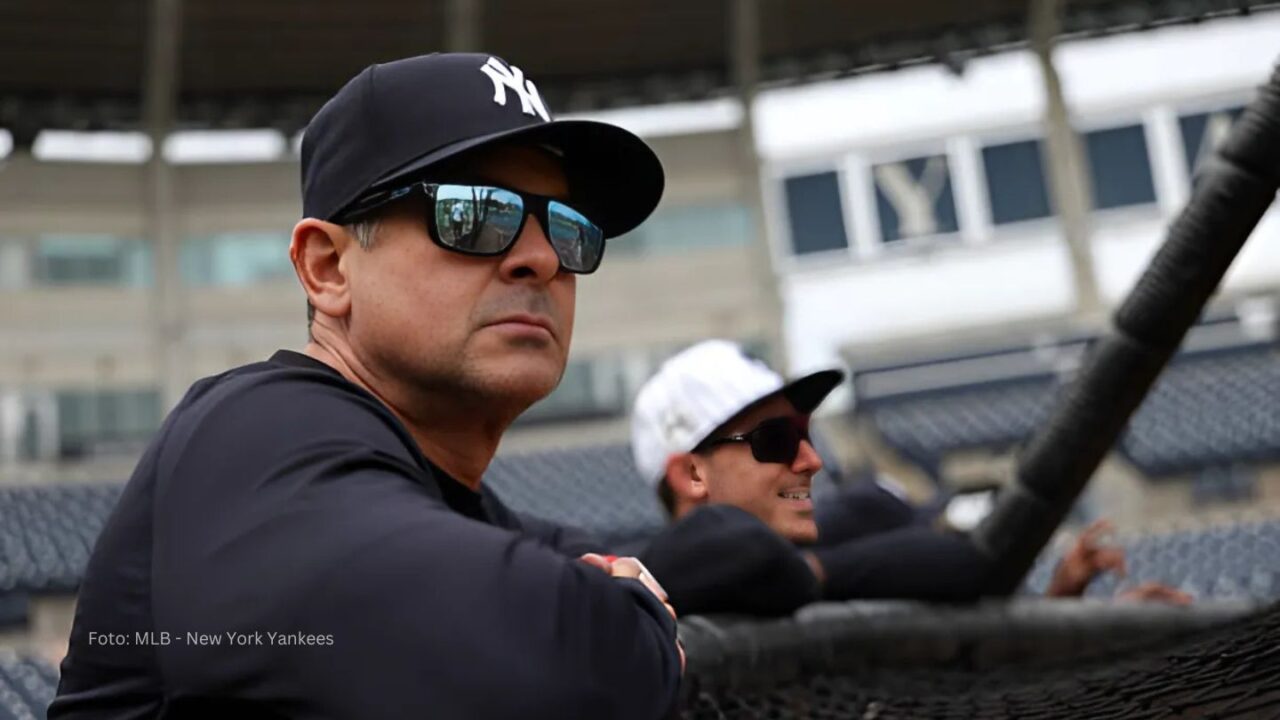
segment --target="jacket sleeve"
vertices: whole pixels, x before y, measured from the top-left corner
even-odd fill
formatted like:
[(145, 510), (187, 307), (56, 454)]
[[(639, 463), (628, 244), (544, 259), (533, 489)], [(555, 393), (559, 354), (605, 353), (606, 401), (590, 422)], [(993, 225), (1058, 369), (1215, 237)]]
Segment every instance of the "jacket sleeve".
[(712, 505), (699, 508), (667, 528), (654, 538), (640, 558), (669, 594), (672, 604), (680, 614), (743, 613), (766, 616), (787, 614), (819, 597), (817, 579), (795, 547), (744, 510), (726, 505)]
[[(156, 497), (153, 604), (156, 629), (182, 641), (157, 648), (165, 684), (172, 698), (217, 697), (253, 701), (291, 717), (660, 718), (676, 702), (680, 673), (673, 620), (637, 581), (613, 579), (534, 540), (463, 516), (446, 506), (387, 418), (356, 406), (373, 400), (337, 390), (300, 397), (270, 386), (257, 389), (254, 404), (227, 402), (197, 427), (179, 430), (160, 462), (171, 470)], [(218, 645), (200, 642), (202, 636), (224, 638)], [(278, 427), (294, 429), (282, 443)]]
[(824, 598), (835, 600), (895, 598), (953, 602), (968, 602), (980, 598), (989, 564), (964, 535), (913, 526), (848, 541), (837, 545), (818, 547), (813, 550), (823, 567), (825, 575)]
[(874, 480), (866, 479), (840, 488), (830, 497), (815, 505), (815, 517), (819, 530), (819, 545), (832, 545), (912, 525), (916, 522), (917, 512), (912, 505), (883, 487)]
[(485, 490), (484, 495), (484, 503), (487, 510), (493, 515), (505, 518), (504, 526), (519, 527), (522, 535), (539, 540), (557, 552), (565, 556), (576, 559), (587, 553), (603, 554), (607, 552), (603, 543), (590, 533), (580, 528), (565, 526), (526, 514), (513, 511), (506, 506), (497, 495)]

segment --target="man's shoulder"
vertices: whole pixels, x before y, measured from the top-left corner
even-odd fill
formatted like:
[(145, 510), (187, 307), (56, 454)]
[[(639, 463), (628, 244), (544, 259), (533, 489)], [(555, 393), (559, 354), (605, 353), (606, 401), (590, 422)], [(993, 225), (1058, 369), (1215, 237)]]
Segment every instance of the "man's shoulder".
[(241, 366), (196, 382), (166, 420), (158, 440), (169, 452), (183, 452), (206, 445), (222, 453), (253, 447), (261, 452), (264, 445), (284, 446), (325, 442), (356, 443), (372, 448), (388, 450), (413, 461), (413, 440), (392, 413), (371, 394), (317, 363), (278, 362), (279, 352), (274, 359)]
[(794, 545), (748, 511), (732, 505), (717, 503), (710, 503), (697, 508), (669, 524), (648, 541), (646, 552), (687, 552), (691, 547), (702, 546), (721, 548), (734, 548), (737, 554), (760, 552), (768, 556), (784, 550), (794, 550)]
[[(282, 351), (269, 360), (243, 365), (197, 381), (175, 409), (173, 413), (204, 414), (225, 406), (251, 410), (264, 418), (284, 413), (295, 415), (308, 408), (359, 415), (370, 414), (380, 417), (393, 417), (373, 396), (330, 369), (324, 369), (317, 360), (306, 364), (297, 361), (281, 362)], [(333, 419), (332, 414), (319, 414), (313, 420)], [(289, 354), (296, 357), (305, 357), (295, 353)]]

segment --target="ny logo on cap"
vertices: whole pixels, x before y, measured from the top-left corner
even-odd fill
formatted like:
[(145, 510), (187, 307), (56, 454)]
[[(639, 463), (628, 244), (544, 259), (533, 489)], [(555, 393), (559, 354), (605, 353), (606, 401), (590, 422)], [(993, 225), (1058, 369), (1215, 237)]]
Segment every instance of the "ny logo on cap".
[(485, 65), (479, 69), (490, 78), (494, 86), (494, 103), (505, 107), (507, 100), (507, 88), (513, 90), (520, 99), (523, 113), (541, 117), (545, 122), (551, 120), (537, 89), (533, 82), (524, 78), (523, 72), (515, 66), (508, 67), (496, 58), (490, 57)]
[(671, 445), (679, 445), (684, 443), (689, 435), (693, 432), (693, 425), (691, 419), (684, 413), (677, 409), (668, 408), (662, 414), (661, 422), (663, 434), (667, 443)]

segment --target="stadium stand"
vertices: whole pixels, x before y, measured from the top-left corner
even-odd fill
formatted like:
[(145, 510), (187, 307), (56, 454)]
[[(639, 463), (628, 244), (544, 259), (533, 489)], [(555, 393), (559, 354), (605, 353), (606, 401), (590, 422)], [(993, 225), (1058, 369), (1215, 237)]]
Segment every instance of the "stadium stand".
[(57, 669), (39, 660), (0, 650), (0, 720), (41, 720), (46, 717), (46, 709), (55, 694), (58, 681)]
[(0, 592), (20, 591), (41, 592), (73, 591), (78, 587), (92, 547), (120, 493), (121, 484), (94, 484), (41, 485), (0, 488)]
[(1136, 466), (1150, 476), (1169, 475), (1214, 466), (1280, 460), (1280, 413), (1276, 413), (1276, 403), (1280, 398), (1280, 348), (1273, 344), (1191, 355), (1172, 365), (1151, 391), (1121, 442), (1120, 451)]
[[(1118, 543), (1125, 548), (1129, 574), (1135, 578), (1158, 580), (1187, 592), (1198, 598), (1242, 599), (1266, 602), (1280, 599), (1280, 520), (1259, 520), (1118, 538)], [(1048, 550), (1039, 560), (1025, 583), (1029, 591), (1039, 593), (1046, 588), (1060, 553)], [(1105, 576), (1092, 583), (1087, 592), (1087, 597), (1110, 597), (1116, 592), (1119, 581), (1111, 576)]]
[(662, 510), (655, 496), (649, 492), (635, 470), (629, 445), (616, 444), (604, 446), (517, 454), (495, 458), (483, 480), (504, 502), (517, 511), (564, 525), (582, 528), (610, 543), (625, 543), (649, 535), (665, 523)]
[[(1121, 454), (1148, 477), (1160, 477), (1227, 465), (1270, 462), (1280, 458), (1280, 416), (1275, 411), (1275, 401), (1280, 398), (1280, 350), (1273, 342), (1182, 354), (1171, 364), (1131, 422), (1117, 447)], [(926, 469), (935, 469), (946, 455), (962, 449), (1006, 450), (1025, 440), (1044, 419), (1061, 384), (1059, 376), (1046, 372), (1035, 375), (885, 395), (860, 403), (859, 411), (869, 416), (889, 446)]]
[[(515, 511), (565, 525), (579, 527), (610, 542), (623, 543), (645, 537), (665, 522), (656, 501), (635, 477), (626, 444), (511, 455), (497, 459), (485, 479)], [(25, 486), (0, 488), (0, 596), (11, 599), (26, 593), (72, 592), (76, 589), (94, 542), (121, 490), (118, 483)], [(1131, 575), (1159, 579), (1202, 598), (1245, 599), (1268, 601), (1280, 599), (1280, 568), (1274, 561), (1280, 554), (1280, 518), (1256, 520), (1155, 534), (1116, 538), (1128, 554)], [(1058, 554), (1048, 549), (1026, 582), (1029, 592), (1043, 591)], [(1103, 579), (1090, 589), (1090, 595), (1109, 596), (1116, 590), (1113, 580)]]
[(948, 453), (978, 448), (1000, 450), (1009, 448), (1024, 440), (1047, 414), (1056, 385), (1049, 377), (992, 382), (970, 387), (950, 388), (881, 401), (866, 409), (890, 446), (925, 469), (934, 469)]

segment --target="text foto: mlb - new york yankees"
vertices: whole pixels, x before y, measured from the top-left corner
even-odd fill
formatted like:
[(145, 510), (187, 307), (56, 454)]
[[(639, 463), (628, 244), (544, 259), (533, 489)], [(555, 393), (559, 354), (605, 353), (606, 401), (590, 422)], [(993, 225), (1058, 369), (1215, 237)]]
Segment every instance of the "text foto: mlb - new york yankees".
[(164, 631), (153, 631), (129, 633), (119, 633), (90, 631), (88, 639), (90, 645), (135, 646), (166, 646), (175, 644), (197, 646), (333, 646), (335, 637), (331, 634), (318, 634), (295, 632), (238, 632), (230, 631), (218, 633), (193, 632), (175, 633)]

